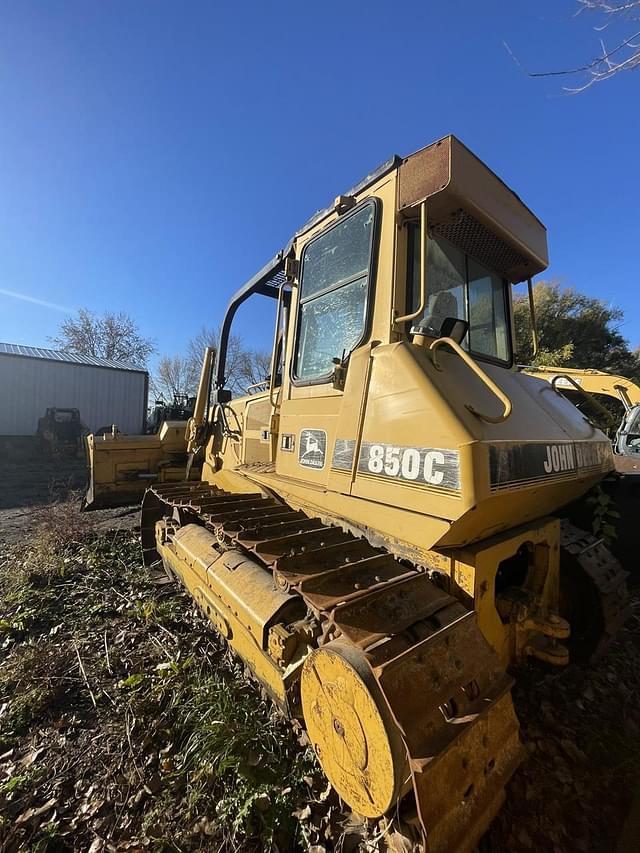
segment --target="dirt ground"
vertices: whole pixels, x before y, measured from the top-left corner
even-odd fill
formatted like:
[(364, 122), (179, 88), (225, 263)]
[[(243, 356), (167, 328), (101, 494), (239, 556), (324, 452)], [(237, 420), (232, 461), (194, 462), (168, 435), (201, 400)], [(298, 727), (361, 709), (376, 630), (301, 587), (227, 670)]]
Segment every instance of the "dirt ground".
[[(86, 489), (86, 461), (81, 457), (52, 459), (32, 458), (14, 461), (0, 457), (0, 546), (18, 544), (37, 526), (48, 506), (53, 502), (67, 500), (71, 495), (78, 496)], [(136, 522), (137, 509), (116, 509), (94, 514), (94, 522), (98, 530), (105, 530), (111, 527), (128, 527)]]
[[(0, 474), (0, 851), (171, 850), (252, 851), (375, 851), (382, 849), (375, 828), (356, 826), (324, 782), (309, 751), (300, 750), (291, 731), (244, 681), (240, 669), (195, 611), (189, 598), (141, 566), (137, 541), (137, 510), (110, 510), (78, 516), (76, 490), (84, 484), (84, 463), (77, 461), (1, 465)], [(640, 599), (634, 589), (632, 617), (603, 660), (589, 668), (571, 665), (561, 672), (532, 662), (515, 671), (514, 699), (528, 756), (507, 787), (505, 804), (478, 848), (481, 853), (548, 851), (555, 853), (631, 853), (639, 850), (640, 734)]]

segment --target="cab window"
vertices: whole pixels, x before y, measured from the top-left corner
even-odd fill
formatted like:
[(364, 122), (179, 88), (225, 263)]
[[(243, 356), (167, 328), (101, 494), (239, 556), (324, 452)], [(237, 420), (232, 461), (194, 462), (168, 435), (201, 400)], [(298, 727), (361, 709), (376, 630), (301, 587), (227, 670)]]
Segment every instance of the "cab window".
[[(443, 321), (450, 317), (469, 321), (469, 331), (461, 345), (478, 356), (511, 363), (510, 339), (507, 312), (507, 283), (505, 279), (483, 266), (446, 239), (432, 235), (428, 238), (427, 255), (427, 295), (426, 308), (423, 316), (413, 321), (413, 325), (421, 325), (427, 332), (435, 337), (440, 336)], [(411, 311), (419, 304), (420, 288), (420, 241), (419, 228), (412, 226), (409, 235), (410, 262), (409, 266)]]
[(332, 227), (310, 242), (303, 251), (301, 262), (300, 301), (294, 369), (294, 379), (306, 382), (318, 381), (329, 376), (333, 370), (333, 360), (349, 353), (361, 342), (365, 331), (376, 206), (372, 201), (343, 217)]

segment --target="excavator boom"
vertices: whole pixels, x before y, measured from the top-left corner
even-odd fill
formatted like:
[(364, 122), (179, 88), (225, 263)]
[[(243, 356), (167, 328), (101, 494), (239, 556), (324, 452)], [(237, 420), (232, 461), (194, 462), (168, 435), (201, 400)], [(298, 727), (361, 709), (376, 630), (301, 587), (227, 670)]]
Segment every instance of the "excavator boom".
[[(544, 367), (526, 367), (520, 368), (528, 375), (549, 382), (556, 392), (564, 394), (571, 400), (586, 400), (596, 413), (595, 417), (603, 424), (616, 431), (613, 443), (615, 469), (617, 473), (626, 477), (640, 477), (640, 389), (631, 379), (592, 369), (586, 369), (546, 366)], [(617, 425), (610, 412), (603, 407), (598, 400), (598, 396), (604, 396), (621, 403), (624, 408), (623, 419)]]
[(594, 369), (585, 369), (549, 366), (537, 367), (526, 366), (521, 368), (526, 374), (554, 384), (560, 390), (574, 391), (576, 385), (587, 393), (607, 396), (620, 402), (628, 409), (640, 403), (640, 388), (630, 379)]

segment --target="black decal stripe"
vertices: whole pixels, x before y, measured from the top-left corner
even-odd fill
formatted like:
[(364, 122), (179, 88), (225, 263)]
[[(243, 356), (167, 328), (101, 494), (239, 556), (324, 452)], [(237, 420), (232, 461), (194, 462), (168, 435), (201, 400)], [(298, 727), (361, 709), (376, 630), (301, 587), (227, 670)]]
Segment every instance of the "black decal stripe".
[(505, 481), (495, 485), (491, 485), (491, 492), (525, 488), (546, 483), (562, 483), (575, 481), (580, 475), (576, 476), (576, 471), (572, 472), (564, 472), (563, 474), (551, 475), (546, 475), (535, 478), (531, 478), (526, 480), (521, 480)]
[(517, 486), (521, 487), (539, 482), (565, 480), (589, 475), (595, 472), (605, 471), (613, 467), (613, 458), (610, 443), (602, 441), (595, 442), (583, 441), (560, 441), (554, 442), (493, 443), (489, 447), (490, 482), (492, 491), (503, 488)]

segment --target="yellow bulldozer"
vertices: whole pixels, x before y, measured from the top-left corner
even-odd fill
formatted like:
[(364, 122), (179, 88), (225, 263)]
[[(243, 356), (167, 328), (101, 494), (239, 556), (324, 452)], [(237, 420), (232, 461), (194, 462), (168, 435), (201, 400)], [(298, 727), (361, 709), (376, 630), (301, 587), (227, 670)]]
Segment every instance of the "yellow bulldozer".
[[(193, 411), (195, 400), (187, 395), (174, 394), (173, 405), (163, 399), (157, 400), (149, 418), (145, 435), (126, 435), (121, 433), (116, 424), (85, 437), (85, 453), (88, 469), (88, 480), (86, 492), (82, 502), (82, 510), (91, 510), (140, 503), (148, 484), (179, 481), (184, 479), (187, 460), (185, 426)], [(199, 480), (200, 472), (198, 466), (191, 466), (190, 477)]]
[[(185, 479), (186, 456), (185, 421), (164, 421), (156, 435), (124, 435), (119, 432), (116, 425), (99, 435), (89, 434), (84, 441), (88, 467), (88, 485), (82, 504), (84, 511), (139, 503), (149, 483), (179, 482)], [(200, 472), (196, 467), (189, 473), (192, 478), (199, 478)]]
[[(521, 373), (514, 364), (511, 285), (529, 280), (547, 266), (546, 229), (514, 192), (451, 135), (405, 158), (394, 157), (304, 225), (287, 245), (234, 295), (224, 316), (216, 358), (207, 350), (187, 439), (189, 462), (179, 483), (156, 478), (144, 495), (141, 526), (144, 561), (178, 579), (277, 706), (304, 726), (324, 772), (343, 801), (357, 813), (386, 825), (388, 839), (402, 837), (432, 853), (472, 851), (500, 807), (506, 785), (523, 756), (508, 667), (533, 658), (550, 667), (602, 652), (627, 615), (625, 572), (599, 539), (556, 518), (558, 509), (583, 495), (615, 466), (610, 441), (561, 395), (550, 394), (547, 383)], [(257, 295), (273, 298), (275, 319), (270, 380), (263, 391), (234, 399), (226, 386), (226, 354), (234, 317), (239, 306)]]

